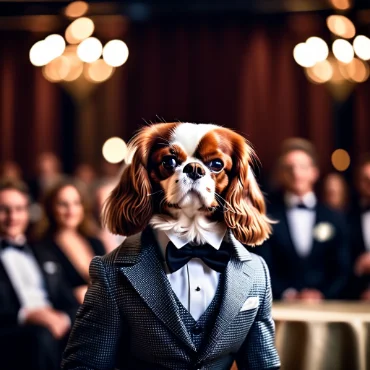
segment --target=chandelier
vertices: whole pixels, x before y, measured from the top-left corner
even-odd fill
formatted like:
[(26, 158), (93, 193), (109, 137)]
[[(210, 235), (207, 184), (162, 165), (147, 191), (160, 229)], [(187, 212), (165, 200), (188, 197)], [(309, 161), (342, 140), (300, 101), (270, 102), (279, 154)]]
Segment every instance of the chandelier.
[(314, 36), (310, 37), (305, 41), (295, 46), (293, 53), (294, 58), (297, 64), (304, 68), (305, 74), (309, 81), (316, 84), (327, 84), (331, 91), (335, 94), (346, 94), (354, 84), (365, 82), (369, 77), (369, 66), (367, 62), (370, 60), (370, 39), (364, 35), (357, 34), (355, 24), (343, 13), (351, 8), (351, 0), (331, 0), (333, 7), (337, 10), (336, 14), (328, 16), (326, 20), (326, 24), (333, 38), (329, 45), (321, 38)]
[(127, 61), (129, 54), (127, 45), (121, 40), (114, 39), (107, 42), (104, 46), (98, 38), (94, 36), (95, 26), (93, 20), (85, 16), (88, 10), (89, 6), (85, 1), (76, 1), (69, 4), (65, 9), (65, 15), (72, 21), (65, 30), (64, 37), (58, 34), (53, 34), (48, 36), (44, 39), (37, 42), (31, 47), (29, 54), (30, 60), (33, 65), (38, 67), (42, 67), (42, 72), (44, 77), (51, 82), (61, 82), (68, 85), (74, 82), (83, 80), (94, 84), (103, 82), (110, 78), (114, 72), (116, 68), (121, 66)]

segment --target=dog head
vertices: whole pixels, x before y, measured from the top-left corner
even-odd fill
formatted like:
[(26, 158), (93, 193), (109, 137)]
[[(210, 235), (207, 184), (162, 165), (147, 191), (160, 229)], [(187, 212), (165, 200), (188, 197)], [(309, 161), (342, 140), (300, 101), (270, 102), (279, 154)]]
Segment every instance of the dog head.
[(258, 245), (268, 238), (271, 231), (270, 221), (265, 214), (265, 203), (250, 166), (256, 157), (252, 149), (243, 137), (228, 129), (210, 124), (176, 123), (160, 123), (143, 128), (131, 142), (129, 148), (133, 152), (131, 163), (125, 168), (120, 181), (109, 197), (103, 215), (103, 221), (114, 234), (131, 235), (143, 230), (156, 214), (167, 225), (177, 221), (185, 216), (189, 222), (201, 222), (212, 224), (223, 222), (231, 229), (236, 239), (242, 243), (250, 245)]

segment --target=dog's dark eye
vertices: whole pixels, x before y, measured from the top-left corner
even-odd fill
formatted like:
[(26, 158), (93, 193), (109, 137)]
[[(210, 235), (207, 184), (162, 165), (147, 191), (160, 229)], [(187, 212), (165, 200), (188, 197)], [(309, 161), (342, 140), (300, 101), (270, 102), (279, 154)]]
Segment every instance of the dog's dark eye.
[(162, 163), (162, 164), (165, 169), (170, 170), (174, 169), (178, 164), (176, 157), (172, 156), (167, 156), (163, 158)]
[(211, 161), (208, 164), (209, 169), (214, 172), (219, 172), (223, 169), (224, 165), (221, 159), (215, 159)]

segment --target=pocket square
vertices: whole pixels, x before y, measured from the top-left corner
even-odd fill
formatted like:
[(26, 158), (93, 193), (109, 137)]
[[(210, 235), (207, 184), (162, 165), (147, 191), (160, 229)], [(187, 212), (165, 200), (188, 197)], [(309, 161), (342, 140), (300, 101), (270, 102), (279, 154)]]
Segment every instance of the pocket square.
[(255, 297), (249, 297), (244, 303), (240, 311), (244, 311), (256, 308), (259, 306), (259, 297), (257, 296)]

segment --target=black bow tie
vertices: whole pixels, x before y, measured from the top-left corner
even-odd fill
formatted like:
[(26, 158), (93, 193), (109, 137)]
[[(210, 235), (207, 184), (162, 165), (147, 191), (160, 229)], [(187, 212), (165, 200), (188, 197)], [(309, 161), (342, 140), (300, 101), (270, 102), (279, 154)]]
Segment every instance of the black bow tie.
[(9, 248), (14, 248), (20, 250), (24, 250), (25, 244), (17, 244), (13, 242), (11, 242), (7, 240), (3, 239), (0, 243), (0, 250), (3, 250)]
[(208, 266), (212, 269), (218, 272), (223, 272), (225, 269), (230, 259), (230, 252), (228, 247), (224, 242), (221, 246), (219, 250), (217, 250), (209, 244), (198, 246), (194, 246), (187, 244), (183, 247), (179, 249), (171, 242), (169, 242), (166, 249), (166, 259), (167, 265), (171, 273), (172, 273), (178, 270), (188, 263), (192, 258), (199, 258)]
[(294, 208), (300, 209), (313, 210), (314, 208), (309, 207), (303, 203), (299, 203), (295, 205)]

